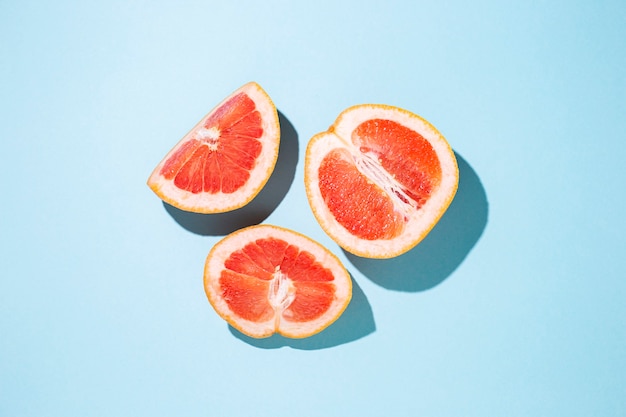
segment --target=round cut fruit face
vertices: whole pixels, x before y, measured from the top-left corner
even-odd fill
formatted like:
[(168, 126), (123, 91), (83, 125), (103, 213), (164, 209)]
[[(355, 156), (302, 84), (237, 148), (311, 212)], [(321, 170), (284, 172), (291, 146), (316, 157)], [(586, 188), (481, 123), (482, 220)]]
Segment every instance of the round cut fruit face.
[(346, 307), (351, 297), (351, 279), (337, 258), (319, 244), (297, 233), (276, 226), (262, 225), (239, 230), (216, 244), (207, 258), (205, 270), (205, 289), (209, 300), (217, 312), (235, 328), (252, 337), (266, 337), (276, 333), (295, 338), (307, 337), (322, 330), (336, 320)]
[(268, 95), (255, 83), (250, 83), (238, 89), (207, 115), (172, 149), (155, 169), (149, 179), (148, 184), (158, 196), (168, 203), (183, 210), (204, 213), (214, 213), (228, 211), (241, 207), (254, 198), (270, 177), (277, 159), (280, 135), (277, 112)]
[(395, 107), (376, 105), (364, 105), (351, 108), (342, 113), (330, 130), (313, 137), (308, 145), (305, 166), (305, 180), (309, 202), (317, 219), (326, 232), (345, 249), (360, 256), (379, 258), (393, 257), (405, 252), (417, 244), (437, 222), (454, 196), (458, 181), (458, 172), (454, 155), (444, 138), (428, 123), (416, 115)]

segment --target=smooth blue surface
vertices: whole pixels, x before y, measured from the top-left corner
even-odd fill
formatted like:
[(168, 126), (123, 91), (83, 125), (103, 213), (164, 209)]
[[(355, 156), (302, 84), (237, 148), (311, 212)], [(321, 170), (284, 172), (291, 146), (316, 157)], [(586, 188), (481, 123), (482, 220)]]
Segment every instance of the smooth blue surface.
[[(14, 1), (0, 1), (1, 234), (0, 279), (0, 416), (384, 416), (626, 416), (626, 197), (626, 4), (622, 1), (413, 2), (321, 1), (312, 2)], [(382, 261), (363, 260), (345, 253), (324, 234), (309, 210), (303, 186), (303, 157), (308, 138), (328, 127), (343, 108), (368, 101), (404, 107), (427, 118), (446, 136), (460, 159), (461, 179), (458, 196), (440, 224), (419, 247), (398, 259)], [(204, 258), (213, 244), (231, 229), (261, 221), (295, 229), (321, 242), (339, 256), (355, 279), (354, 301), (336, 324), (311, 340), (250, 339), (229, 328), (211, 309), (201, 286)], [(252, 79), (262, 84), (281, 112), (283, 140), (279, 165), (268, 189), (243, 212), (210, 218), (187, 215), (163, 204), (144, 184), (153, 167), (197, 120), (239, 86)]]

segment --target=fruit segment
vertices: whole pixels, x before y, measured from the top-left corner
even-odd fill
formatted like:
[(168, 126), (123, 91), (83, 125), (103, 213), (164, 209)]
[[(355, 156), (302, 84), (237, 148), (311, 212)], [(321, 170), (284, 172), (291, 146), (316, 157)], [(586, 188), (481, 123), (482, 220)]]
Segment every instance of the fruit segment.
[(350, 108), (341, 113), (329, 130), (313, 136), (308, 143), (305, 160), (305, 182), (308, 201), (316, 218), (325, 232), (347, 251), (360, 256), (374, 258), (388, 258), (397, 256), (409, 250), (422, 240), (442, 216), (455, 194), (458, 182), (458, 170), (455, 157), (448, 143), (436, 129), (421, 117), (400, 108), (383, 105), (358, 105)]
[(241, 332), (253, 337), (266, 337), (276, 332), (285, 336), (297, 338), (306, 337), (321, 331), (337, 319), (350, 301), (352, 284), (350, 277), (337, 258), (321, 245), (302, 235), (284, 228), (268, 225), (259, 225), (239, 230), (226, 237), (216, 244), (207, 257), (204, 280), (206, 292), (210, 302), (218, 314)]
[(149, 179), (148, 184), (153, 191), (166, 202), (181, 209), (201, 213), (215, 213), (233, 210), (246, 204), (259, 192), (271, 175), (277, 158), (280, 135), (276, 108), (267, 94), (255, 83), (248, 83), (232, 94), (207, 115), (172, 149), (155, 169)]
[(335, 218), (342, 226), (358, 237), (369, 240), (393, 238), (402, 232), (405, 222), (404, 217), (400, 212), (396, 211), (392, 200), (382, 187), (372, 181), (358, 169), (357, 165), (348, 151), (344, 149), (334, 149), (324, 158), (319, 168), (319, 186), (324, 202)]
[(393, 180), (402, 185), (402, 190), (415, 204), (416, 208), (423, 206), (433, 190), (440, 184), (442, 172), (439, 160), (431, 144), (419, 133), (392, 120), (373, 119), (362, 123), (352, 133), (352, 143), (364, 155), (372, 155), (379, 165)]

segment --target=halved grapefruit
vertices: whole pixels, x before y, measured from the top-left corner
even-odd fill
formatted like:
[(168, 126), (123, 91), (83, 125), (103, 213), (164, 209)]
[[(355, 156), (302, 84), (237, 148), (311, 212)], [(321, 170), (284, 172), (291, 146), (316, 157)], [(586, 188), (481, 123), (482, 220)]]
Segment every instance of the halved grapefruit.
[(255, 338), (264, 338), (276, 333), (292, 338), (304, 338), (320, 332), (335, 321), (343, 312), (349, 303), (352, 295), (352, 284), (350, 276), (336, 256), (318, 243), (296, 232), (273, 225), (257, 225), (241, 229), (225, 237), (212, 248), (206, 259), (204, 275), (204, 287), (209, 301), (219, 315), (240, 332)]
[(204, 117), (174, 147), (156, 167), (146, 183), (164, 201), (182, 210), (200, 213), (218, 213), (234, 210), (247, 204), (258, 194), (272, 174), (278, 155), (280, 132), (277, 110), (267, 93), (256, 83), (250, 82), (234, 92)]
[(308, 143), (305, 159), (305, 184), (308, 201), (317, 220), (328, 235), (347, 251), (359, 256), (371, 258), (391, 258), (406, 252), (419, 243), (436, 224), (451, 202), (457, 190), (458, 168), (453, 151), (443, 136), (426, 120), (406, 110), (392, 106), (367, 104), (351, 107), (342, 112), (328, 131), (315, 135)]

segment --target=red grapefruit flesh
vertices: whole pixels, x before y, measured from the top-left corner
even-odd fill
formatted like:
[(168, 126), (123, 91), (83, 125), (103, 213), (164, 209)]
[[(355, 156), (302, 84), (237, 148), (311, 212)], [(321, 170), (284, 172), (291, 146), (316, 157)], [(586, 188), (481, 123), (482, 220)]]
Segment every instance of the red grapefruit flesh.
[(269, 96), (258, 84), (251, 82), (234, 92), (208, 114), (188, 133), (178, 143), (156, 167), (148, 180), (149, 187), (164, 201), (182, 210), (200, 213), (216, 213), (229, 211), (242, 207), (251, 201), (264, 186), (272, 173), (277, 159), (280, 137), (280, 131), (277, 111)]

